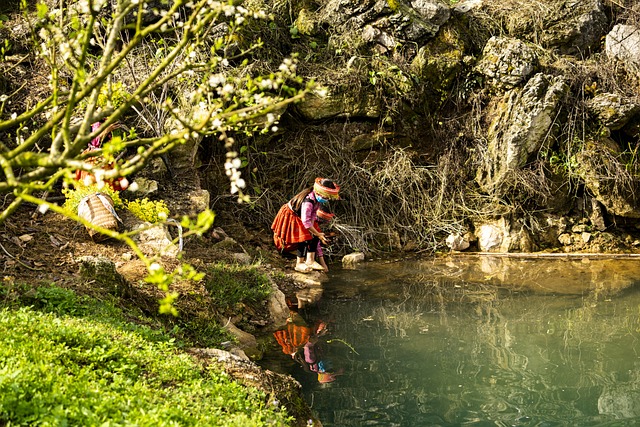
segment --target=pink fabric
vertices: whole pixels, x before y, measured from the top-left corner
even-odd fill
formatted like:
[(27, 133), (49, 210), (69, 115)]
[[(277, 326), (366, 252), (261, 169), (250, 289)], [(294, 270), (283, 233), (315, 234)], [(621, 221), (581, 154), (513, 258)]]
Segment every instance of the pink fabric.
[(307, 197), (313, 200), (316, 203), (308, 202), (303, 202), (301, 208), (301, 217), (304, 227), (308, 229), (312, 227), (317, 218), (317, 212), (320, 204), (316, 200), (315, 194), (312, 190)]
[[(101, 145), (100, 137), (98, 136), (96, 137), (90, 141), (89, 146), (89, 147), (94, 148), (99, 148)], [(91, 127), (91, 131), (94, 132), (100, 127), (101, 123), (99, 122), (94, 122)]]
[[(320, 206), (320, 203), (316, 201), (315, 192), (313, 191), (309, 193), (308, 197), (316, 202), (315, 203), (309, 202), (303, 202), (301, 206), (301, 218), (303, 226), (307, 229), (311, 229), (311, 226), (315, 224), (317, 220), (317, 212)], [(321, 243), (322, 242), (318, 242), (316, 252), (317, 256), (321, 257), (323, 254)], [(316, 228), (320, 231), (319, 228), (316, 224)]]

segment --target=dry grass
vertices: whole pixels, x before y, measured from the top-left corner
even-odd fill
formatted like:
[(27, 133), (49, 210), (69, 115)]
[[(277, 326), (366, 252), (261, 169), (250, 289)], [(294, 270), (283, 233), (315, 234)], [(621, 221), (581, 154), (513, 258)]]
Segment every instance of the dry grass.
[[(409, 97), (417, 94), (403, 94), (401, 82), (405, 63), (397, 62), (398, 73), (388, 73), (391, 57), (367, 57), (345, 36), (324, 32), (320, 36), (321, 49), (302, 49), (301, 74), (315, 76), (317, 81), (334, 82), (333, 87), (345, 86), (357, 94), (374, 89), (397, 124), (401, 125), (414, 146), (400, 149), (393, 136), (368, 151), (354, 151), (351, 139), (373, 131), (388, 132), (391, 126), (344, 119), (316, 124), (289, 122), (280, 126), (288, 131), (258, 145), (255, 139), (240, 144), (252, 146), (248, 153), (249, 164), (257, 169), (244, 174), (256, 197), (252, 206), (231, 207), (237, 218), (267, 230), (280, 206), (319, 176), (330, 177), (343, 186), (345, 200), (331, 206), (339, 216), (335, 228), (341, 236), (339, 250), (359, 249), (369, 251), (404, 249), (433, 250), (441, 247), (446, 234), (465, 232), (474, 220), (502, 216), (525, 218), (525, 223), (536, 224), (535, 214), (547, 208), (555, 197), (576, 195), (583, 190), (582, 181), (575, 168), (575, 158), (600, 131), (586, 109), (586, 102), (597, 93), (608, 91), (635, 98), (639, 92), (637, 79), (601, 54), (595, 54), (586, 61), (557, 56), (540, 47), (541, 72), (569, 77), (571, 96), (558, 118), (559, 132), (550, 136), (538, 156), (523, 168), (512, 172), (494, 194), (482, 194), (474, 183), (475, 171), (485, 154), (486, 131), (492, 119), (488, 104), (496, 95), (472, 80), (473, 74), (460, 76), (452, 93), (436, 115), (422, 114)], [(478, 49), (493, 35), (522, 36), (531, 42), (541, 44), (542, 32), (552, 24), (545, 16), (560, 16), (561, 1), (492, 0), (470, 13), (470, 38)], [(633, 188), (638, 163), (630, 146), (624, 154), (594, 152), (607, 166), (600, 173), (619, 177), (620, 192)], [(398, 105), (411, 105), (420, 121), (421, 135), (415, 135)], [(637, 22), (638, 14), (629, 8), (615, 8), (619, 22)], [(376, 75), (378, 84), (372, 86), (368, 76), (385, 70), (387, 74)], [(298, 11), (290, 11), (280, 20), (293, 21)], [(344, 73), (347, 63), (354, 67), (353, 72)], [(291, 8), (289, 2), (281, 1), (279, 7)]]
[[(262, 166), (252, 178), (252, 185), (261, 188), (279, 188), (280, 193), (265, 189), (255, 200), (255, 210), (264, 213), (261, 217), (264, 226), (268, 226), (282, 204), (303, 188), (311, 184), (317, 175), (332, 178), (342, 186), (341, 194), (345, 200), (334, 203), (332, 207), (338, 218), (333, 228), (341, 235), (340, 241), (346, 250), (358, 249), (366, 251), (399, 250), (410, 244), (416, 244), (418, 248), (433, 250), (440, 245), (448, 233), (466, 231), (464, 216), (474, 208), (466, 206), (460, 184), (459, 167), (453, 151), (441, 156), (439, 165), (427, 165), (419, 163), (414, 153), (406, 149), (386, 148), (384, 154), (377, 158), (371, 153), (370, 158), (360, 161), (341, 135), (329, 133), (320, 135), (308, 127), (287, 139), (286, 146), (279, 146), (251, 161)], [(269, 182), (270, 177), (279, 176), (279, 183)]]

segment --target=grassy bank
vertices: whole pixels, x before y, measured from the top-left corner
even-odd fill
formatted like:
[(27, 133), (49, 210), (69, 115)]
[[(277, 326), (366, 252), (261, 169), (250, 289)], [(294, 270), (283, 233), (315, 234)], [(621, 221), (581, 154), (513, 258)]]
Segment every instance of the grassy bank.
[[(70, 290), (47, 285), (31, 292), (30, 298), (10, 298), (6, 282), (1, 293), (0, 318), (0, 425), (34, 425), (183, 426), (196, 425), (219, 426), (239, 426), (288, 425), (292, 422), (280, 408), (268, 404), (263, 392), (236, 384), (214, 365), (202, 366), (186, 353), (180, 344), (163, 332), (130, 322), (120, 308), (109, 302), (78, 296)], [(27, 307), (25, 300), (33, 303)]]

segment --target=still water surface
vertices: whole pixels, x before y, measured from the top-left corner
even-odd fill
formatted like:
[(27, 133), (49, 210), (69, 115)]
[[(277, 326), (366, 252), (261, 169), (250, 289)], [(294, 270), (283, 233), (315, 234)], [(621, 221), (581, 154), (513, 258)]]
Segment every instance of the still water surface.
[[(300, 310), (297, 322), (306, 322), (313, 332), (320, 321), (328, 326), (312, 346), (307, 346), (321, 364), (302, 363), (304, 350), (299, 348), (298, 357), (292, 359), (273, 339), (273, 351), (262, 361), (265, 367), (294, 376), (301, 384), (312, 409), (325, 426), (566, 426), (617, 426), (640, 425), (640, 260), (545, 260), (468, 257), (384, 264), (366, 263), (354, 270), (334, 269), (324, 287), (322, 298), (314, 307)], [(335, 376), (316, 374), (323, 370)]]

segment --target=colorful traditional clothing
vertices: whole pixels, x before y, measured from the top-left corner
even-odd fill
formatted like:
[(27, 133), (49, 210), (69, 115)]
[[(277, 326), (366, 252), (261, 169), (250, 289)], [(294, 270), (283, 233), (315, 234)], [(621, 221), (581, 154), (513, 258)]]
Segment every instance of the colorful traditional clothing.
[[(314, 236), (309, 231), (312, 225), (318, 230), (317, 213), (320, 207), (320, 203), (316, 199), (313, 190), (304, 200), (298, 214), (293, 209), (290, 202), (281, 207), (271, 227), (274, 234), (274, 244), (279, 251), (286, 252), (297, 249), (300, 243), (313, 240)], [(323, 256), (321, 245), (317, 241), (316, 248), (316, 252), (318, 256)]]
[[(331, 199), (339, 199), (339, 187), (329, 179), (317, 178), (312, 188), (300, 192), (286, 204), (281, 207), (272, 224), (272, 230), (274, 234), (274, 243), (279, 250), (287, 251), (297, 247), (297, 259), (295, 270), (303, 273), (307, 273), (313, 270), (319, 270), (328, 271), (322, 252), (321, 243), (327, 244), (326, 236), (321, 232), (317, 222), (317, 213), (321, 206)], [(317, 253), (319, 257), (320, 263), (315, 260)]]
[(337, 184), (333, 183), (334, 188), (330, 188), (323, 185), (322, 186), (322, 182), (326, 180), (323, 178), (316, 178), (313, 189), (314, 193), (327, 200), (340, 200), (339, 194), (340, 188)]

